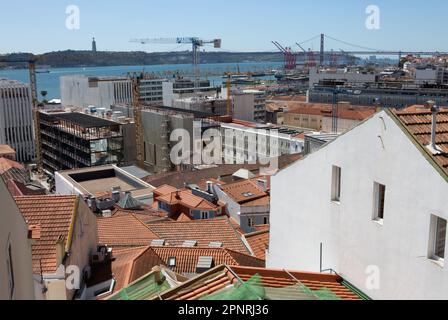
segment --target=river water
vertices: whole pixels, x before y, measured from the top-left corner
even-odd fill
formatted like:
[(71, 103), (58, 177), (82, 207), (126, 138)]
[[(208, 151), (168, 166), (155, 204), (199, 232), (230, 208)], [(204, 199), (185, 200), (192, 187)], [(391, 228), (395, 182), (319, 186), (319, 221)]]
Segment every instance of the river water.
[[(72, 68), (54, 68), (46, 69), (50, 73), (37, 73), (37, 87), (39, 95), (39, 99), (43, 99), (39, 92), (44, 91), (48, 91), (47, 100), (60, 98), (60, 90), (59, 77), (66, 75), (71, 75), (80, 74), (88, 76), (121, 76), (125, 75), (129, 72), (140, 72), (138, 71), (152, 72), (163, 75), (167, 73), (171, 75), (177, 72), (187, 75), (191, 75), (193, 73), (191, 64), (177, 64), (175, 65), (158, 65), (136, 66), (122, 66), (100, 67)], [(237, 64), (235, 63), (206, 64), (200, 65), (201, 74), (214, 73), (223, 73), (227, 71), (235, 71), (239, 68), (240, 72), (257, 71), (255, 72), (265, 71), (269, 69), (277, 69), (281, 68), (282, 63), (276, 62), (246, 62)], [(14, 80), (18, 80), (25, 83), (29, 83), (29, 74), (27, 69), (20, 69), (16, 70), (0, 70), (0, 78), (4, 78)], [(222, 85), (223, 79), (219, 76), (214, 75), (210, 76), (203, 76), (210, 80), (212, 85), (217, 86)], [(260, 79), (270, 80), (274, 78), (273, 77), (264, 77)]]

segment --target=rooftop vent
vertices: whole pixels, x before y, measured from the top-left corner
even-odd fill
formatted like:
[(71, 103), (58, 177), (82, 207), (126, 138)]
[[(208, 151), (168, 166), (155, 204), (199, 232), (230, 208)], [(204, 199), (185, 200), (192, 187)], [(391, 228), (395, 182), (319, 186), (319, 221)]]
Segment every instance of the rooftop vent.
[(196, 247), (197, 245), (197, 241), (193, 240), (187, 240), (186, 242), (185, 240), (182, 246), (185, 247)]
[(210, 242), (209, 245), (210, 248), (221, 248), (223, 245), (223, 243), (221, 242)]
[(255, 196), (254, 195), (254, 194), (250, 192), (246, 192), (241, 194), (243, 195), (243, 196), (248, 198), (249, 197)]
[(151, 246), (156, 247), (160, 247), (165, 245), (165, 240), (161, 239), (156, 239), (151, 241)]
[(434, 101), (429, 101), (428, 100), (427, 105), (430, 109), (432, 114), (431, 133), (431, 141), (429, 145), (427, 146), (430, 151), (434, 154), (439, 154), (440, 152), (436, 144), (437, 128), (437, 115), (439, 111), (440, 108), (438, 107)]
[(207, 256), (203, 256), (199, 257), (197, 266), (196, 267), (196, 273), (199, 274), (200, 274), (209, 270), (214, 267), (214, 262), (213, 257)]

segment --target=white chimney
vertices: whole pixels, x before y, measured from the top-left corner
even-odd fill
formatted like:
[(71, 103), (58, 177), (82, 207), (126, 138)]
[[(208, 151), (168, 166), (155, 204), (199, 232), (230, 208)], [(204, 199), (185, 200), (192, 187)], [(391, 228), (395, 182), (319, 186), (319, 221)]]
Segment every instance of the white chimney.
[(441, 152), (440, 151), (437, 146), (436, 144), (437, 130), (437, 115), (440, 109), (436, 104), (434, 101), (428, 101), (427, 104), (428, 105), (430, 109), (432, 114), (431, 131), (431, 142), (429, 146), (428, 147), (433, 154), (437, 154)]

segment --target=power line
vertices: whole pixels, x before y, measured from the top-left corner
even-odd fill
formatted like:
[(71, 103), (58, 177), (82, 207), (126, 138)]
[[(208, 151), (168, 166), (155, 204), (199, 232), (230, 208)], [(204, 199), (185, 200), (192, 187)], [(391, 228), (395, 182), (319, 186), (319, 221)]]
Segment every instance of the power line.
[(333, 37), (326, 35), (325, 36), (325, 37), (332, 40), (337, 42), (342, 43), (349, 46), (354, 47), (365, 50), (374, 51), (382, 51), (382, 50), (366, 47), (358, 45), (342, 40), (337, 39)]

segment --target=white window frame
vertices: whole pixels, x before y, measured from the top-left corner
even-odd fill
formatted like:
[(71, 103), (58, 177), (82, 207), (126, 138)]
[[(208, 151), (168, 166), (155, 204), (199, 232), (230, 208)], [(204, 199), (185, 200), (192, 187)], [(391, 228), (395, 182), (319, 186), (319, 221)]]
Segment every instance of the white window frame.
[(333, 202), (340, 203), (341, 199), (341, 190), (342, 184), (341, 186), (342, 178), (341, 180), (342, 174), (342, 168), (334, 165), (332, 168), (331, 193), (331, 199)]
[[(374, 182), (373, 201), (373, 220), (377, 222), (382, 224), (384, 220), (385, 214), (385, 207), (386, 193), (387, 189), (386, 185), (378, 182)], [(380, 193), (381, 187), (384, 187), (383, 206), (382, 212), (380, 212)]]
[(439, 256), (437, 251), (438, 243), (438, 239), (440, 223), (448, 223), (447, 219), (445, 219), (435, 215), (431, 215), (430, 235), (429, 240), (429, 248), (428, 259), (437, 262), (443, 266), (445, 259), (447, 251), (446, 252), (447, 238), (447, 230), (445, 230), (444, 248), (444, 257)]
[(247, 219), (247, 223), (248, 227), (252, 227), (255, 226), (255, 219), (251, 217), (248, 217)]
[(207, 211), (201, 211), (201, 218), (202, 220), (206, 220), (210, 219), (210, 213)]

